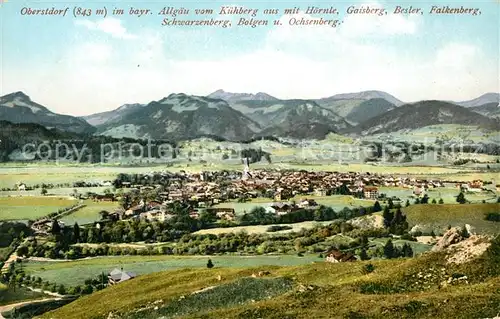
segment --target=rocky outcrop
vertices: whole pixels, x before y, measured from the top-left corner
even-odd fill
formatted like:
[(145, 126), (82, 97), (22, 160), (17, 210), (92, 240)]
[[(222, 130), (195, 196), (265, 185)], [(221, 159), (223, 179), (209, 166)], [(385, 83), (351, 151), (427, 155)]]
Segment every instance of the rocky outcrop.
[(475, 235), (473, 235), (466, 239), (456, 244), (451, 245), (448, 249), (450, 253), (447, 259), (448, 263), (460, 264), (468, 262), (472, 260), (477, 257), (481, 256), (491, 246), (491, 242), (487, 237)]
[(463, 229), (459, 227), (453, 227), (446, 231), (443, 236), (440, 238), (432, 249), (432, 251), (442, 251), (449, 247), (450, 246), (459, 242), (465, 239), (466, 237), (464, 233), (463, 235)]
[(452, 263), (459, 264), (468, 262), (481, 255), (490, 247), (491, 243), (490, 239), (485, 236), (476, 235), (474, 228), (470, 225), (467, 224), (462, 227), (454, 227), (447, 230), (443, 236), (437, 242), (431, 251), (447, 251), (447, 263)]

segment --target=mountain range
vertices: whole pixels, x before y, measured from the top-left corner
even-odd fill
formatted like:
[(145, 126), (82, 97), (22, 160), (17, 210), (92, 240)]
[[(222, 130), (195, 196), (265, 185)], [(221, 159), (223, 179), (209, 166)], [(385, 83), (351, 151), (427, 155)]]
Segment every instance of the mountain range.
[(95, 128), (84, 120), (73, 116), (63, 115), (52, 112), (45, 107), (31, 100), (30, 97), (22, 92), (16, 92), (0, 97), (0, 120), (7, 121), (13, 123), (36, 123), (44, 126), (48, 128), (55, 128), (59, 130), (77, 133), (91, 133), (95, 132)]
[(461, 106), (468, 107), (478, 107), (482, 105), (493, 103), (499, 104), (500, 102), (500, 93), (486, 93), (477, 98), (468, 101), (464, 101), (456, 103), (457, 104)]
[(494, 103), (489, 103), (478, 106), (470, 107), (469, 109), (473, 111), (481, 114), (488, 117), (499, 118), (500, 118), (500, 104), (496, 102), (492, 102)]
[(240, 112), (230, 107), (226, 101), (202, 96), (189, 96), (182, 93), (170, 95), (141, 107), (135, 107), (131, 111), (114, 118), (97, 127), (100, 134), (119, 137), (143, 138), (176, 140), (194, 138), (205, 135), (217, 136), (232, 140), (249, 139), (259, 130), (260, 125)]
[(235, 93), (227, 92), (221, 89), (220, 89), (206, 96), (215, 99), (220, 99), (224, 100), (229, 103), (232, 103), (238, 101), (245, 101), (249, 100), (262, 101), (275, 101), (280, 100), (266, 93), (260, 92), (255, 94), (247, 93)]
[(353, 128), (353, 132), (364, 135), (392, 132), (401, 130), (414, 129), (432, 125), (447, 124), (458, 124), (472, 126), (476, 126), (487, 129), (500, 130), (500, 122), (494, 119), (490, 118), (458, 105), (442, 101), (423, 101), (415, 103), (403, 105), (388, 112), (372, 118)]
[(236, 141), (246, 140), (263, 136), (271, 136), (310, 139), (321, 139), (331, 132), (343, 134), (363, 135), (417, 128), (438, 124), (451, 124), (472, 125), (497, 130), (500, 116), (499, 93), (488, 93), (469, 101), (458, 102), (432, 101), (423, 101), (415, 103), (405, 103), (390, 94), (380, 91), (368, 91), (335, 95), (319, 99), (280, 99), (263, 92), (255, 93), (234, 93), (218, 90), (206, 96), (187, 95), (183, 93), (174, 93), (155, 101), (145, 104), (125, 104), (114, 110), (81, 117), (57, 114), (30, 99), (25, 93), (17, 92), (0, 97), (0, 120), (16, 123), (36, 123), (50, 129), (81, 134), (97, 134), (119, 138), (162, 139), (175, 140), (190, 139), (202, 136), (213, 136)]
[(144, 104), (140, 104), (136, 103), (137, 104), (125, 104), (114, 110), (103, 112), (81, 117), (83, 119), (93, 126), (103, 125), (109, 122), (118, 122), (127, 115), (145, 106)]

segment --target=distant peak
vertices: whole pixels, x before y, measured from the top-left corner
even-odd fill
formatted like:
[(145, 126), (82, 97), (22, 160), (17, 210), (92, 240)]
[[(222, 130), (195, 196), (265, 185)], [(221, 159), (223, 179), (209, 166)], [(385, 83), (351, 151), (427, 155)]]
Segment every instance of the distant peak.
[(172, 93), (167, 96), (169, 97), (175, 97), (184, 96), (188, 96), (184, 93)]
[(233, 101), (256, 100), (263, 100), (261, 101), (270, 100), (268, 101), (274, 100), (278, 100), (278, 99), (264, 92), (259, 92), (254, 94), (252, 93), (240, 93), (230, 92), (220, 89), (208, 95), (207, 97), (221, 99), (227, 101)]
[(2, 99), (17, 98), (25, 99), (30, 100), (29, 96), (27, 96), (24, 92), (20, 91), (16, 91), (18, 92), (15, 92), (2, 96)]

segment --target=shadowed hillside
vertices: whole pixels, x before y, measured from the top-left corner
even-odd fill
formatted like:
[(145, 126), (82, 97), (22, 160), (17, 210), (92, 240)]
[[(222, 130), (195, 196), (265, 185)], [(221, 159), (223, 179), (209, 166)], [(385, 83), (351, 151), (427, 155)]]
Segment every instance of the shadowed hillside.
[(415, 129), (427, 126), (441, 124), (455, 124), (477, 126), (488, 129), (496, 130), (500, 129), (500, 123), (493, 119), (488, 118), (463, 107), (450, 103), (439, 101), (423, 101), (416, 103), (402, 106), (380, 115), (362, 123), (355, 127), (353, 131), (364, 135), (391, 132), (408, 129)]

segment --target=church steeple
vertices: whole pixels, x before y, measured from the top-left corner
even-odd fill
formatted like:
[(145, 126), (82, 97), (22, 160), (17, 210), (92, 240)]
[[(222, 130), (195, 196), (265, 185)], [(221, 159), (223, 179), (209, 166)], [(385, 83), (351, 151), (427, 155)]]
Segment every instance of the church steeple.
[(243, 159), (244, 167), (242, 178), (243, 180), (247, 180), (247, 179), (252, 177), (250, 173), (249, 160), (248, 158), (245, 158)]

